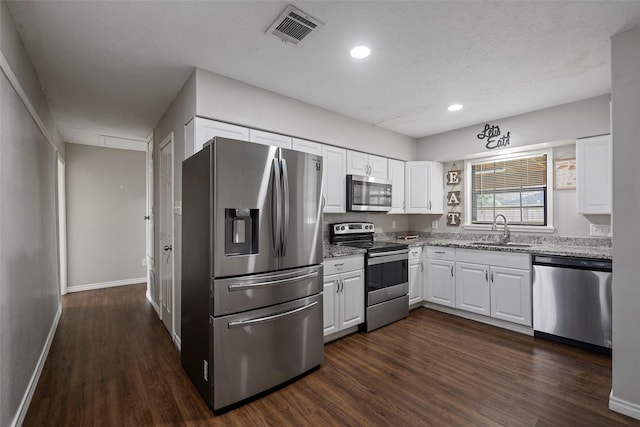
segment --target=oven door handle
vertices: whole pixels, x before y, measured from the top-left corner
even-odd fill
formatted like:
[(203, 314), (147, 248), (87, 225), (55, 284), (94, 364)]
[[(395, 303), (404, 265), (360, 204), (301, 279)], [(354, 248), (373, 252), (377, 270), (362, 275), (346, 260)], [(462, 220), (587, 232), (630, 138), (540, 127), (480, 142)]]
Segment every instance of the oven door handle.
[(314, 301), (314, 302), (287, 312), (281, 313), (274, 315), (247, 320), (239, 321), (233, 321), (228, 323), (228, 328), (239, 328), (258, 324), (275, 320), (280, 318), (289, 316), (310, 308), (318, 304), (318, 301)]
[(407, 249), (402, 249), (404, 250), (391, 251), (376, 253), (369, 253), (368, 256), (369, 258), (373, 258), (377, 257), (394, 255), (398, 254), (402, 254), (406, 253), (408, 255), (409, 250)]

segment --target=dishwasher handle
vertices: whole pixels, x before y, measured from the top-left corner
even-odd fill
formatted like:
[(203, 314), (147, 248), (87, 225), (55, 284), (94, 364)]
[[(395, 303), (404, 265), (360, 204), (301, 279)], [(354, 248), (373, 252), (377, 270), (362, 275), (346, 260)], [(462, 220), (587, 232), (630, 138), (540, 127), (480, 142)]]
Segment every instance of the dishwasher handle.
[(532, 265), (538, 265), (555, 267), (597, 271), (612, 272), (612, 261), (605, 259), (584, 258), (570, 257), (539, 255), (532, 256)]

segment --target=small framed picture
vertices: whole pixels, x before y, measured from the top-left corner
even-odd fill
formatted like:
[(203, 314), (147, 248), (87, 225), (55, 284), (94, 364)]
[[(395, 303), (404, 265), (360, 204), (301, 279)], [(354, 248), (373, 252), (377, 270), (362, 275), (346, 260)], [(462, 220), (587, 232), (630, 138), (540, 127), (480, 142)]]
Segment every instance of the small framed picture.
[(570, 159), (554, 160), (554, 190), (569, 190), (576, 189), (576, 158)]

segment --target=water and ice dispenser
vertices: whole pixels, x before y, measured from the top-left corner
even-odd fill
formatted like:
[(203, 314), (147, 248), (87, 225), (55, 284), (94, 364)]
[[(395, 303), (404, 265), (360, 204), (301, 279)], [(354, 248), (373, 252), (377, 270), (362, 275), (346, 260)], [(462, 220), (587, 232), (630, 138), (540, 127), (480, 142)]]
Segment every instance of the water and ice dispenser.
[(239, 208), (225, 208), (225, 255), (229, 256), (254, 254), (258, 253), (259, 221), (259, 209)]

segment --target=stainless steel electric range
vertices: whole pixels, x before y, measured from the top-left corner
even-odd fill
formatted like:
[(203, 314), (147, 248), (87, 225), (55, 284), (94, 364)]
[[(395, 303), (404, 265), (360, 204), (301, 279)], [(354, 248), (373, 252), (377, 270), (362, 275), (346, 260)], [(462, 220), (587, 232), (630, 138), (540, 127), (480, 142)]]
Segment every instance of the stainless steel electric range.
[(366, 307), (365, 322), (362, 329), (368, 332), (404, 318), (408, 316), (409, 299), (408, 292), (409, 288), (408, 279), (408, 245), (374, 240), (375, 227), (373, 223), (363, 222), (349, 222), (330, 224), (330, 243), (366, 249), (365, 283), (365, 296)]

